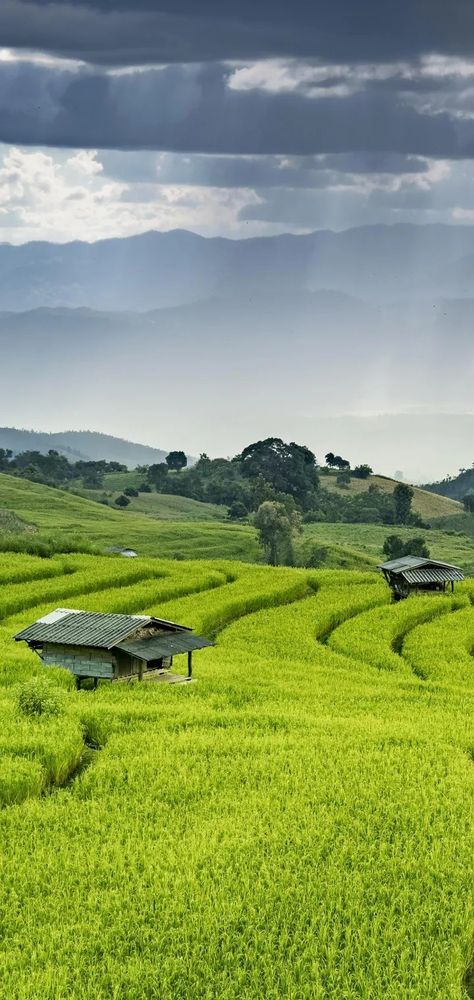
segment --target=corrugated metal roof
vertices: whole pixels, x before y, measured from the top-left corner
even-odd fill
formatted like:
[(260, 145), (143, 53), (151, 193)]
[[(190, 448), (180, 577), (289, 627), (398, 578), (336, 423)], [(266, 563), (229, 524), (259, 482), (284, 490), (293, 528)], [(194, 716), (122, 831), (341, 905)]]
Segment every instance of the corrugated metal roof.
[(454, 567), (434, 567), (407, 570), (401, 574), (406, 581), (411, 584), (438, 582), (455, 581), (463, 580), (463, 575), (461, 571)]
[(460, 568), (444, 562), (427, 558), (420, 557), (407, 555), (378, 565), (378, 569), (387, 570), (395, 573), (423, 567), (441, 567), (450, 569), (454, 569), (461, 573)]
[(16, 641), (24, 640), (28, 642), (48, 642), (69, 645), (82, 645), (109, 649), (117, 645), (135, 632), (138, 628), (156, 624), (187, 631), (187, 627), (153, 617), (136, 615), (110, 614), (77, 611), (70, 609), (55, 609), (57, 610), (39, 620), (20, 632), (15, 637)]
[(147, 639), (125, 641), (120, 643), (118, 648), (131, 655), (146, 662), (164, 657), (171, 656), (186, 652), (190, 652), (198, 649), (215, 645), (215, 643), (203, 637), (190, 635), (185, 633), (173, 634), (163, 634)]

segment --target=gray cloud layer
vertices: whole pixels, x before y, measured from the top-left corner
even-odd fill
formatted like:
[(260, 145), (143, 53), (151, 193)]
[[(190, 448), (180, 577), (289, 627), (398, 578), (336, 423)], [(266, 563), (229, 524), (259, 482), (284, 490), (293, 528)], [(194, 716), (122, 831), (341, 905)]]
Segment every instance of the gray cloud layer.
[(0, 6), (0, 35), (3, 45), (22, 49), (39, 49), (59, 55), (80, 58), (90, 62), (119, 65), (235, 59), (255, 59), (276, 56), (303, 58), (319, 57), (329, 60), (378, 60), (410, 58), (434, 51), (455, 55), (472, 54), (474, 46), (474, 7), (471, 0), (370, 0), (357, 3), (352, 0), (244, 0), (128, 0), (89, 0), (85, 3), (11, 0), (4, 0)]
[(229, 71), (220, 65), (174, 66), (122, 75), (59, 69), (25, 63), (0, 63), (0, 140), (9, 143), (97, 148), (144, 149), (235, 154), (272, 154), (305, 155), (327, 153), (392, 153), (451, 158), (471, 156), (474, 146), (474, 120), (456, 118), (444, 111), (436, 114), (415, 108), (394, 93), (369, 86), (344, 98), (327, 96), (314, 99), (298, 92), (271, 92), (261, 89), (237, 90), (229, 87)]

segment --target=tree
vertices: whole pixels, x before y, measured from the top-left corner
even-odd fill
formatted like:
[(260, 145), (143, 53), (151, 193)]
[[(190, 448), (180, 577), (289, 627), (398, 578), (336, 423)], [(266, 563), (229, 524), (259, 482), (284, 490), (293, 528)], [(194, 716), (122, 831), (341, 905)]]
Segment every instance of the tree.
[(127, 507), (130, 503), (130, 499), (126, 496), (123, 493), (116, 498), (115, 503), (118, 506), (123, 508)]
[(148, 480), (158, 493), (164, 485), (168, 476), (169, 468), (166, 463), (157, 463), (149, 466), (148, 473)]
[(342, 471), (343, 470), (350, 470), (350, 461), (343, 459), (341, 456), (337, 455), (333, 457), (333, 466), (337, 468)]
[(340, 487), (347, 488), (350, 486), (351, 477), (348, 469), (343, 469), (337, 473), (336, 482)]
[(396, 523), (401, 524), (406, 524), (409, 520), (412, 500), (414, 496), (414, 491), (409, 485), (402, 483), (398, 483), (393, 492), (393, 497), (395, 509), (395, 515)]
[(411, 555), (423, 558), (430, 558), (430, 552), (425, 540), (422, 536), (417, 536), (407, 540), (404, 545), (404, 555)]
[(408, 555), (417, 556), (421, 558), (430, 558), (430, 553), (424, 538), (420, 536), (414, 537), (404, 542), (400, 536), (394, 534), (386, 537), (383, 547), (383, 552), (389, 560), (397, 559)]
[(14, 453), (9, 449), (0, 448), (0, 471), (7, 469), (10, 461)]
[(186, 454), (182, 451), (171, 451), (166, 458), (166, 463), (169, 469), (173, 471), (179, 471), (187, 465), (187, 459)]
[(244, 504), (240, 500), (236, 500), (228, 507), (228, 515), (229, 519), (234, 520), (238, 520), (247, 517), (248, 512)]
[(474, 513), (474, 493), (467, 493), (463, 498), (463, 503), (465, 511), (469, 513)]
[(325, 455), (325, 459), (326, 463), (329, 467), (333, 467), (334, 465), (334, 461), (335, 457), (333, 452), (329, 452)]
[(395, 534), (393, 534), (386, 537), (383, 546), (383, 553), (389, 561), (400, 558), (404, 553), (404, 543), (402, 538)]
[(136, 489), (132, 486), (127, 486), (124, 490), (124, 495), (131, 498), (132, 497), (138, 497), (139, 494), (137, 489)]
[(368, 479), (373, 473), (373, 469), (367, 464), (362, 464), (355, 467), (352, 474), (355, 478), (364, 479)]
[(242, 474), (254, 482), (260, 475), (277, 492), (288, 494), (303, 506), (307, 506), (309, 499), (313, 497), (319, 483), (315, 455), (309, 449), (294, 442), (286, 443), (280, 438), (268, 438), (249, 445), (234, 461), (240, 463)]
[(292, 542), (294, 530), (299, 526), (299, 520), (297, 515), (288, 513), (284, 505), (274, 501), (266, 501), (260, 505), (254, 517), (254, 524), (258, 532), (260, 542), (266, 553), (268, 561), (271, 565), (288, 564), (293, 563), (293, 551)]

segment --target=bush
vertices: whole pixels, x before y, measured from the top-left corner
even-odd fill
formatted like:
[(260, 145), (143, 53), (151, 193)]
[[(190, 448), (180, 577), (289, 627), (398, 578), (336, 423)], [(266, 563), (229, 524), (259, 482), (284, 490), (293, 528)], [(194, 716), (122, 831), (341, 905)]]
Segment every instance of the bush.
[(151, 493), (152, 489), (149, 483), (145, 482), (143, 482), (139, 485), (138, 489), (138, 493)]
[(247, 510), (245, 506), (242, 502), (237, 500), (232, 503), (228, 509), (228, 517), (232, 520), (236, 520), (247, 517)]
[(124, 495), (128, 497), (138, 497), (139, 493), (137, 489), (136, 489), (132, 486), (127, 486), (124, 491)]
[(367, 464), (362, 464), (355, 467), (352, 474), (355, 478), (368, 479), (373, 473), (373, 469)]
[(18, 709), (24, 715), (28, 717), (35, 717), (43, 715), (59, 715), (62, 711), (62, 706), (60, 698), (57, 693), (46, 680), (38, 679), (33, 679), (26, 682), (20, 687), (17, 700)]
[(303, 565), (307, 568), (318, 568), (326, 563), (329, 553), (329, 549), (327, 546), (316, 543), (304, 548), (303, 557)]
[(127, 507), (130, 503), (130, 501), (129, 497), (123, 494), (121, 494), (116, 498), (115, 503), (118, 506), (123, 508)]

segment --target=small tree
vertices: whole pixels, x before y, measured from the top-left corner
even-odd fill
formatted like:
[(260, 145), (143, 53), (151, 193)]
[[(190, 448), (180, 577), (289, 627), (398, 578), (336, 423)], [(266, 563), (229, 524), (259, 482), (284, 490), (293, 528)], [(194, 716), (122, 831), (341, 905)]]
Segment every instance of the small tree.
[(329, 452), (325, 455), (325, 459), (326, 463), (329, 467), (333, 467), (334, 465), (334, 461), (335, 457), (334, 453), (330, 452)]
[(383, 547), (383, 552), (389, 560), (397, 559), (407, 555), (417, 556), (421, 558), (430, 558), (430, 553), (424, 538), (420, 536), (413, 537), (405, 542), (400, 536), (394, 534), (386, 537)]
[(408, 485), (404, 483), (398, 483), (393, 492), (393, 496), (395, 509), (395, 516), (397, 524), (405, 524), (408, 522), (411, 510), (411, 505), (414, 494), (413, 489)]
[(463, 502), (464, 508), (467, 513), (474, 513), (474, 493), (467, 493), (463, 498)]
[(386, 537), (383, 546), (383, 552), (388, 561), (399, 558), (404, 554), (404, 543), (402, 538), (397, 535), (393, 534)]
[(124, 495), (131, 498), (134, 497), (138, 497), (139, 494), (137, 489), (136, 489), (132, 486), (127, 486), (124, 490)]
[(228, 515), (229, 519), (234, 520), (238, 520), (247, 517), (248, 512), (244, 504), (240, 500), (236, 500), (228, 507)]
[(259, 540), (266, 553), (270, 565), (292, 564), (293, 560), (293, 551), (292, 542), (293, 532), (298, 525), (299, 521), (297, 514), (290, 514), (282, 503), (271, 501), (264, 501), (259, 507), (254, 517), (254, 523), (259, 535)]
[(119, 507), (123, 508), (127, 507), (130, 503), (130, 501), (129, 497), (128, 497), (123, 494), (121, 494), (116, 498), (115, 503)]
[(339, 471), (337, 475), (336, 480), (337, 485), (344, 488), (348, 488), (350, 485), (351, 478), (349, 470), (345, 469)]
[(367, 464), (362, 464), (355, 467), (352, 473), (353, 476), (360, 479), (368, 479), (373, 473), (373, 469)]
[(157, 463), (151, 465), (148, 470), (148, 480), (158, 493), (162, 489), (167, 479), (169, 468), (167, 463)]
[(403, 555), (411, 555), (423, 558), (430, 558), (430, 552), (425, 540), (422, 536), (417, 536), (405, 541)]
[(187, 465), (187, 459), (186, 454), (182, 451), (171, 451), (166, 458), (166, 463), (169, 469), (173, 471), (179, 471)]

